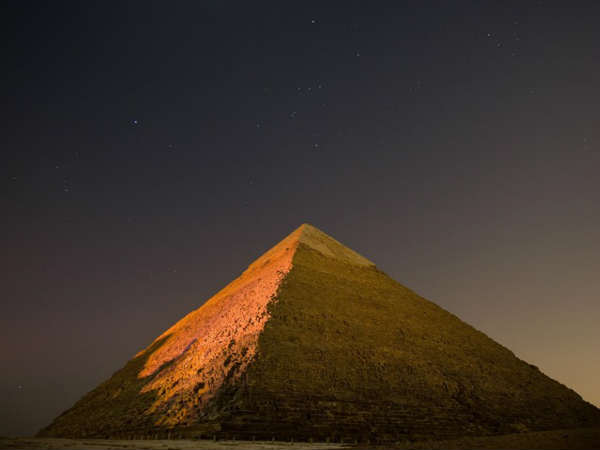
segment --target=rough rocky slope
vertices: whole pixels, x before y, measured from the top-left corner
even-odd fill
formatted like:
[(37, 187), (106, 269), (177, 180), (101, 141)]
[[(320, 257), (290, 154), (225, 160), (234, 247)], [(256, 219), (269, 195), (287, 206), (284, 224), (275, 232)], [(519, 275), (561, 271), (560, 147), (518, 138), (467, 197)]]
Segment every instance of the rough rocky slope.
[(406, 288), (378, 270), (374, 264), (306, 223), (258, 259), (240, 276), (202, 306), (179, 321), (111, 377), (40, 432), (40, 436), (101, 437), (154, 434), (215, 435), (223, 437), (310, 440), (395, 441), (405, 439), (444, 438), (587, 426), (600, 424), (600, 410), (582, 400), (577, 393), (551, 379), (460, 319)]

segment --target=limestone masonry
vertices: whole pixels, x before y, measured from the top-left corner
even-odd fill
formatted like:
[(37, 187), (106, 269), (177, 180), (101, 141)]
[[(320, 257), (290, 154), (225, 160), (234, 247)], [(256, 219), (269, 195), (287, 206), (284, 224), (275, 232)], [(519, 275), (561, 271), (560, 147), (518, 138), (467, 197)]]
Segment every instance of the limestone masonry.
[(304, 224), (250, 265), (246, 271), (201, 306), (173, 325), (111, 377), (54, 420), (40, 435), (62, 437), (109, 437), (174, 436), (250, 439), (393, 441), (408, 439), (441, 438), (600, 425), (600, 410), (582, 400), (577, 393), (550, 378), (468, 324), (390, 278), (368, 260), (312, 226)]

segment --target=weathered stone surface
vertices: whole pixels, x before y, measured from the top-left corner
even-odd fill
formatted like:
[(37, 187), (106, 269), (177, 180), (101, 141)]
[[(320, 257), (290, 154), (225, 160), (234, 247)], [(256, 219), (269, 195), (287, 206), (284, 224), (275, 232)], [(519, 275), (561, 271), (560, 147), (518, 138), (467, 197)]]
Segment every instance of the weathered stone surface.
[(93, 390), (39, 434), (66, 437), (128, 435), (175, 432), (190, 436), (209, 436), (266, 439), (392, 441), (463, 436), (587, 426), (600, 423), (600, 411), (566, 387), (548, 377), (460, 319), (394, 281), (374, 266), (371, 262), (309, 225), (303, 225), (249, 266), (245, 272), (197, 310), (183, 318), (102, 385)]

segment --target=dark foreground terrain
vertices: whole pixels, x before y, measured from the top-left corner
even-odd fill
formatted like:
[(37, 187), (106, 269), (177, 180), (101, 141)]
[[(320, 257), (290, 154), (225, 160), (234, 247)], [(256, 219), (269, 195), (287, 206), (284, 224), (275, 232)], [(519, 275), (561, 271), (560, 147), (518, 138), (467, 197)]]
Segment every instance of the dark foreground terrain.
[(345, 448), (368, 449), (424, 450), (495, 449), (521, 449), (542, 450), (575, 449), (600, 450), (600, 428), (582, 428), (574, 429), (534, 432), (482, 437), (471, 437), (453, 440), (437, 441), (408, 442), (381, 446), (347, 443), (316, 443), (294, 442), (247, 441), (177, 440), (112, 440), (90, 439), (30, 438), (0, 438), (0, 449), (67, 449), (90, 450), (128, 449), (171, 450), (215, 449), (262, 450), (273, 450), (282, 448), (316, 450), (324, 450)]

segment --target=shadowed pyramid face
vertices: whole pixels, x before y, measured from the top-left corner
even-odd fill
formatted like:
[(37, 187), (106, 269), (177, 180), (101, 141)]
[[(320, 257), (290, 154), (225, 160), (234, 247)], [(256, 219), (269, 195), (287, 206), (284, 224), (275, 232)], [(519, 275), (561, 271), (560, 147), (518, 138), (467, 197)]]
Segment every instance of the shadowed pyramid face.
[(179, 430), (191, 435), (217, 433), (225, 435), (324, 439), (341, 435), (357, 438), (439, 437), (582, 425), (600, 420), (600, 412), (569, 389), (552, 380), (470, 326), (386, 276), (374, 264), (310, 225), (304, 224), (250, 265), (246, 271), (200, 307), (180, 320), (119, 371), (58, 418), (40, 434), (60, 436), (105, 436)]

